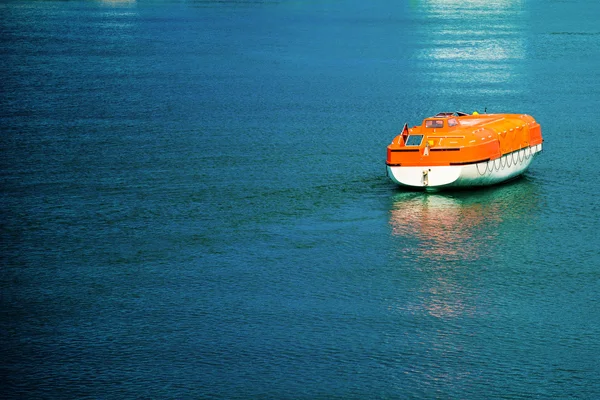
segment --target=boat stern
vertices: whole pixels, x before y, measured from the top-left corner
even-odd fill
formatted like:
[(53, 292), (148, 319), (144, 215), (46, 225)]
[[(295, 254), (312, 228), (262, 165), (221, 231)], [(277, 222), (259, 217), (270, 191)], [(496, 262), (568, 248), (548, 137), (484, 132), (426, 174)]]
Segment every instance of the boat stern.
[(398, 185), (419, 188), (436, 187), (449, 186), (456, 182), (461, 176), (462, 166), (427, 166), (423, 167), (419, 166), (393, 166), (387, 165), (387, 174), (390, 179)]

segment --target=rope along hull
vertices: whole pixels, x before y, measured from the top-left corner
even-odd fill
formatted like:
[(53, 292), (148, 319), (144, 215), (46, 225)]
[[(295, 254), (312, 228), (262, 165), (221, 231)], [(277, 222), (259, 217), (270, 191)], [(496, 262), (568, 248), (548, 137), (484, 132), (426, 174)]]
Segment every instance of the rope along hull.
[(542, 143), (506, 154), (499, 158), (483, 162), (464, 165), (438, 166), (387, 166), (387, 173), (390, 179), (400, 186), (419, 188), (442, 188), (465, 187), (493, 185), (518, 177), (526, 171), (535, 157), (542, 151)]

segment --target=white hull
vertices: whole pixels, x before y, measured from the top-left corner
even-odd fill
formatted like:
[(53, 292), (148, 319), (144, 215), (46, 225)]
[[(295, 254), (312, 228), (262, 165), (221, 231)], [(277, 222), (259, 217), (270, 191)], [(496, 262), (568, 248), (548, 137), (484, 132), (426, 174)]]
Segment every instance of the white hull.
[(509, 153), (497, 159), (473, 164), (449, 166), (387, 166), (387, 174), (397, 185), (419, 188), (444, 188), (493, 185), (517, 177), (525, 172), (536, 155), (543, 150), (540, 144)]

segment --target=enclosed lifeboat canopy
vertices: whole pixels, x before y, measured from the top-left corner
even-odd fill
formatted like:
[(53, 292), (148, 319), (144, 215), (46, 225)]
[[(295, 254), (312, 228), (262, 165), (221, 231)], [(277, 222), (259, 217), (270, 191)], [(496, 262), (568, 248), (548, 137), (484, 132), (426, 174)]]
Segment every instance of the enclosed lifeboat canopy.
[[(392, 180), (401, 185), (420, 187), (471, 186), (493, 184), (518, 176), (526, 170), (534, 155), (541, 151), (543, 142), (540, 125), (528, 114), (468, 114), (460, 112), (443, 112), (423, 120), (422, 125), (409, 128), (406, 124), (401, 132), (387, 148), (387, 163), (388, 174)], [(482, 173), (471, 176), (477, 170)]]

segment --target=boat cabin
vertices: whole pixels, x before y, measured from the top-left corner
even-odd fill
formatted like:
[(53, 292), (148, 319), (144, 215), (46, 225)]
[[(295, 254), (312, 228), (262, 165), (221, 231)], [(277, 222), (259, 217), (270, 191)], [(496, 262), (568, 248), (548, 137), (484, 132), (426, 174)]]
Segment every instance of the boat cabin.
[(461, 125), (456, 117), (469, 115), (468, 114), (459, 112), (454, 113), (452, 112), (443, 112), (437, 114), (433, 117), (428, 118), (423, 121), (422, 127), (429, 129), (438, 129), (449, 128)]

